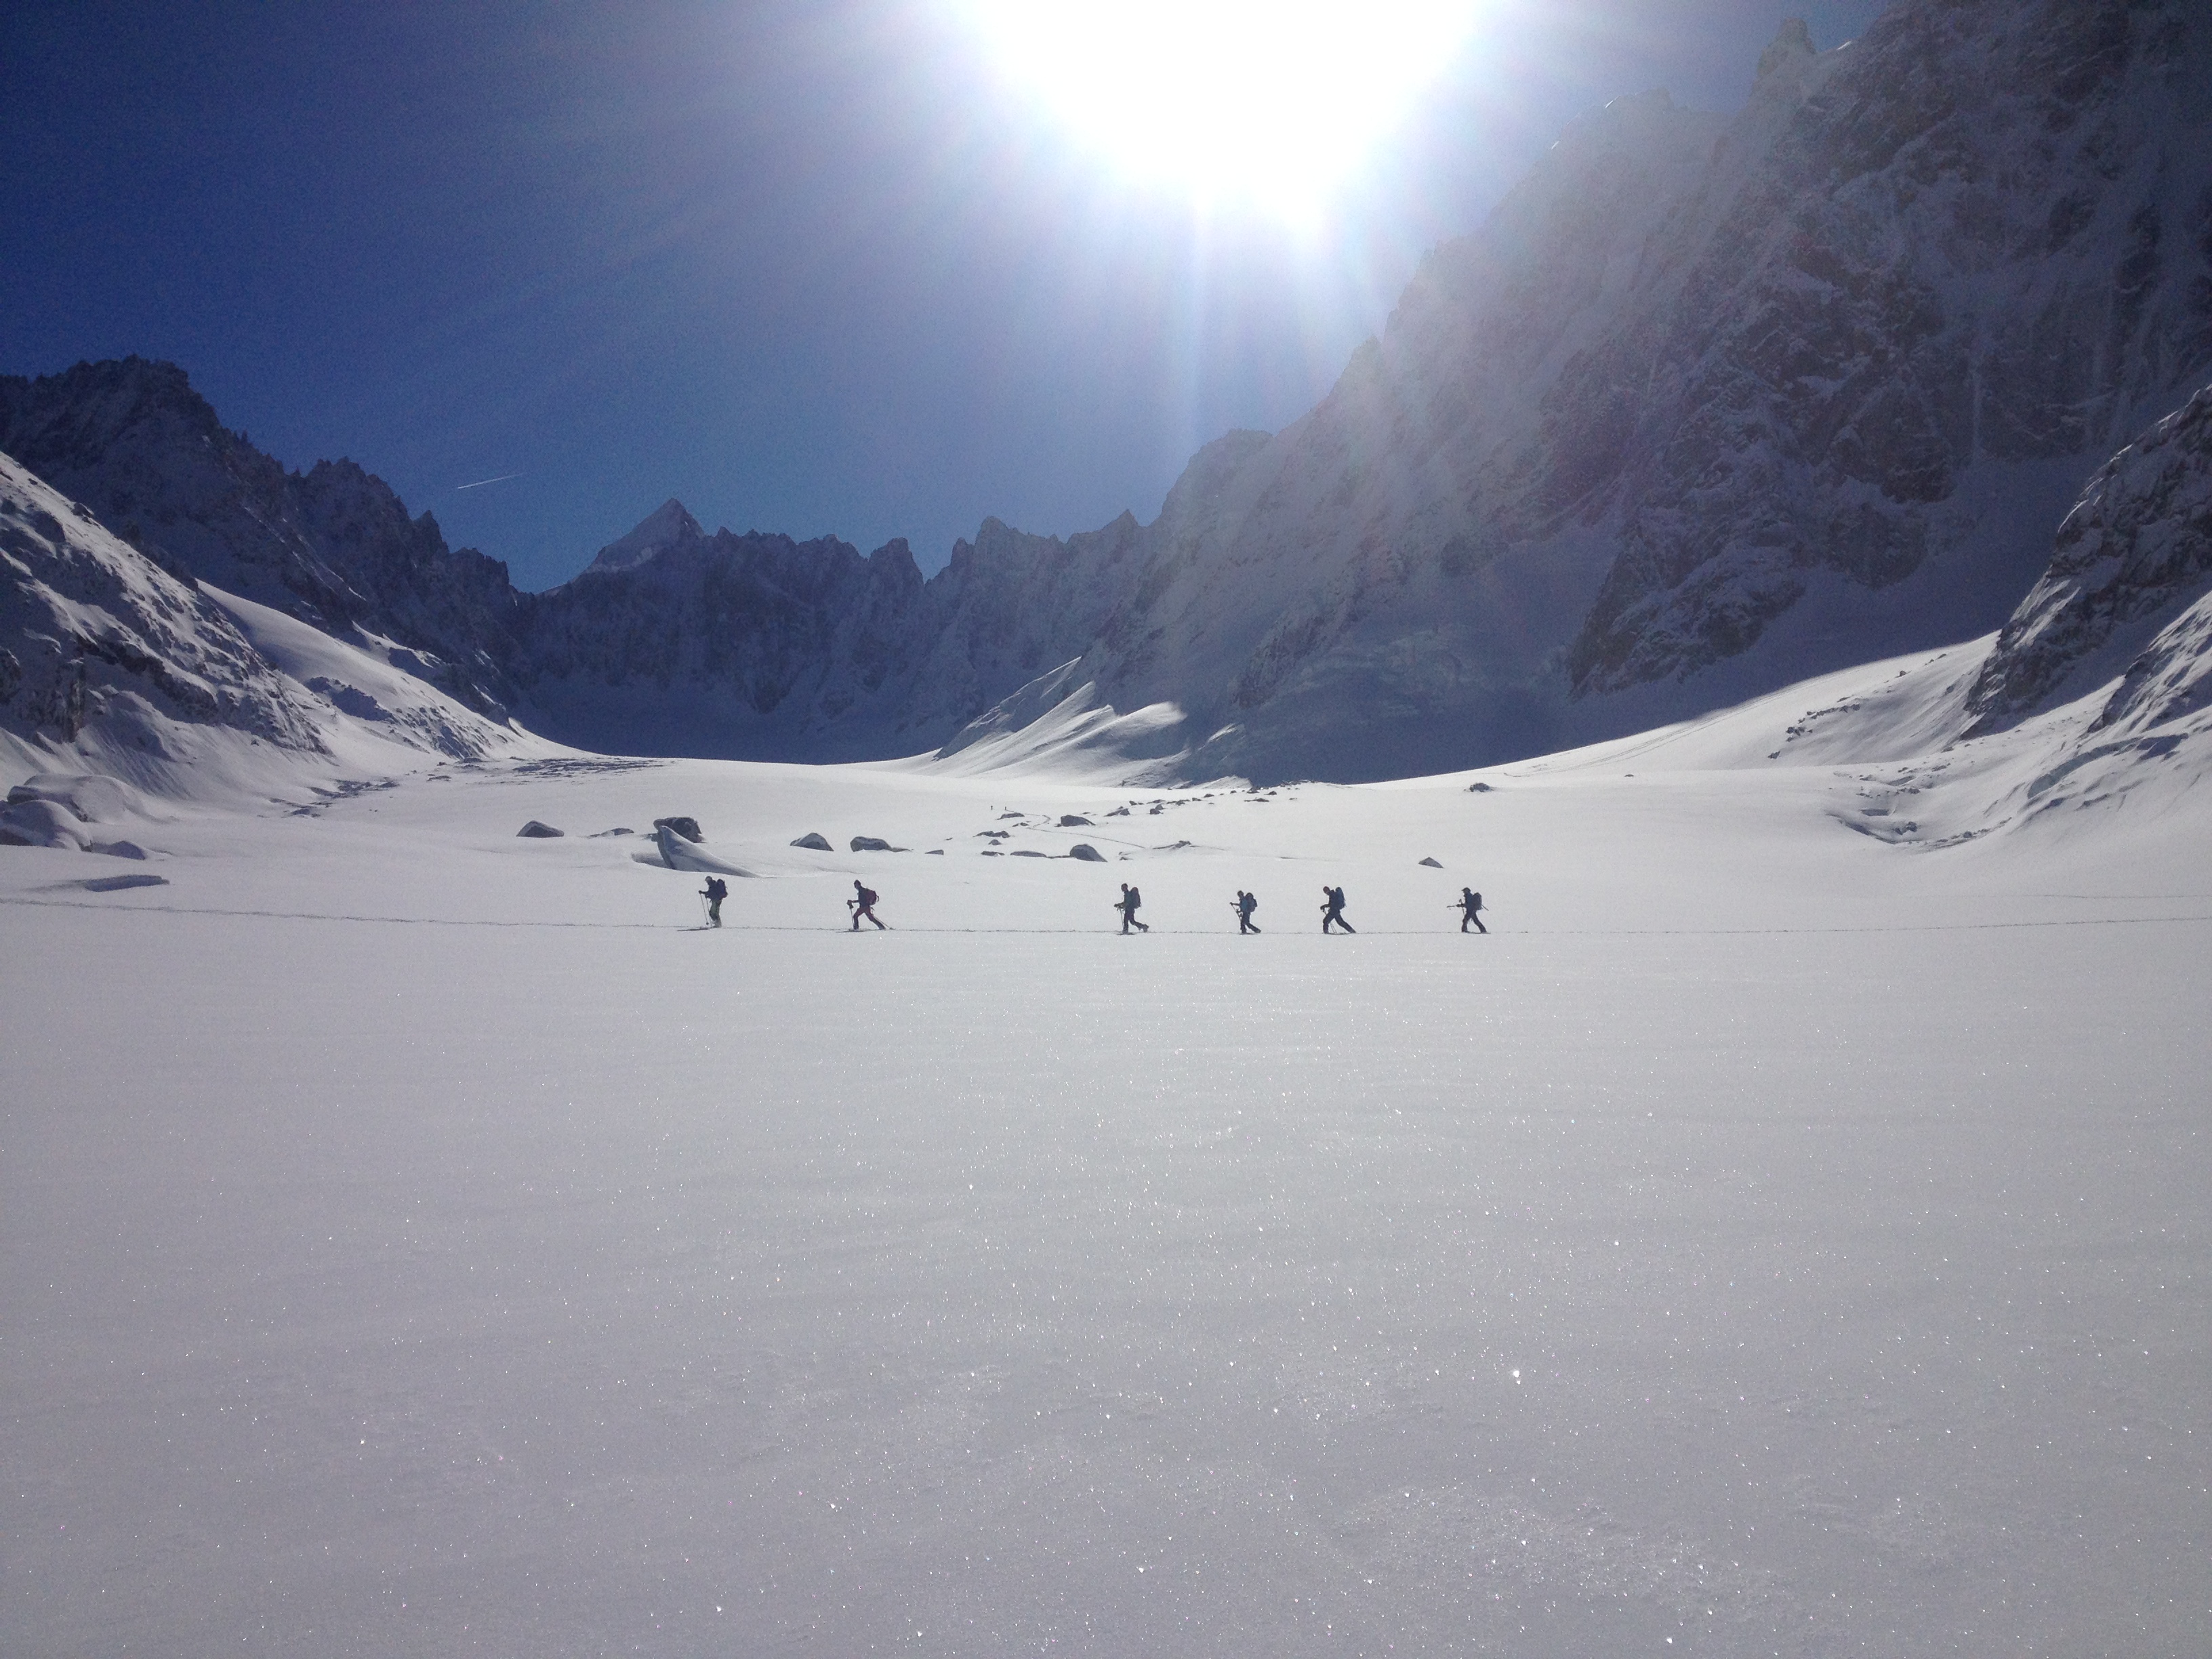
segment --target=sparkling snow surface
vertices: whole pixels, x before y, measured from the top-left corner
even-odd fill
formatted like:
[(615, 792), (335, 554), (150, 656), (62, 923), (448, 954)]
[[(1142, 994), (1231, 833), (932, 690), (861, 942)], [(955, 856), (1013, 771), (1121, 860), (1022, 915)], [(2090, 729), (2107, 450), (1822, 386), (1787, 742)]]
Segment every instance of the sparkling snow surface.
[[(1844, 829), (1858, 785), (1836, 763), (1727, 770), (1689, 746), (1579, 758), (1398, 786), (1158, 795), (1079, 780), (704, 763), (452, 767), (296, 815), (191, 808), (130, 829), (168, 885), (88, 893), (115, 860), (1, 848), (0, 1646), (11, 1654), (2188, 1654), (2212, 1627), (2211, 812), (2184, 790), (1932, 852)], [(738, 866), (720, 933), (700, 930), (699, 877), (641, 864), (654, 817), (684, 813)], [(890, 933), (845, 931), (854, 876), (880, 890)], [(1462, 937), (1447, 907), (1463, 884), (1485, 892), (1492, 937)], [(1318, 934), (1322, 884), (1344, 884), (1357, 938)], [(1115, 936), (1119, 882), (1141, 884), (1150, 936)], [(804, 853), (789, 842), (882, 836), (904, 854)], [(995, 859), (1085, 842), (1109, 862)], [(1264, 937), (1239, 938), (1229, 901), (1254, 889)]]

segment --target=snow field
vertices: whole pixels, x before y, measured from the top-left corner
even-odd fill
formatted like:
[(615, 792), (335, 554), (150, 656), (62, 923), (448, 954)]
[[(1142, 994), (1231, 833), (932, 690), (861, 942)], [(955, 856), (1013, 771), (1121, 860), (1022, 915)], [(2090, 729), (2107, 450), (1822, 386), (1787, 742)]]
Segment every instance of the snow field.
[[(6, 1646), (24, 1652), (1745, 1653), (2190, 1652), (2209, 1618), (2205, 1071), (2203, 837), (2185, 812), (2116, 820), (2094, 855), (2057, 835), (1914, 854), (1841, 830), (1834, 769), (1662, 773), (1590, 757), (1536, 774), (1213, 799), (1103, 817), (1139, 792), (1043, 781), (710, 764), (406, 779), (302, 817), (189, 812), (133, 830), (169, 886), (94, 896), (64, 884), (120, 866), (85, 854), (8, 848), (0, 872), (8, 1103), (0, 1111), (0, 1372)], [(733, 881), (723, 933), (696, 932), (699, 878), (635, 863), (644, 838), (582, 836), (679, 811), (761, 881)], [(987, 828), (1037, 850), (1090, 840), (1115, 864), (981, 857)], [(842, 932), (853, 874), (883, 891), (889, 935)], [(1486, 891), (1496, 936), (1462, 939), (1444, 907), (1463, 882)], [(883, 834), (908, 854), (804, 854), (788, 840)], [(1317, 934), (1321, 882), (1345, 884), (1358, 939)], [(1112, 937), (1120, 880), (1143, 886), (1151, 938)], [(1228, 898), (1255, 889), (1267, 938), (1238, 939)], [(569, 838), (515, 840), (532, 817)]]

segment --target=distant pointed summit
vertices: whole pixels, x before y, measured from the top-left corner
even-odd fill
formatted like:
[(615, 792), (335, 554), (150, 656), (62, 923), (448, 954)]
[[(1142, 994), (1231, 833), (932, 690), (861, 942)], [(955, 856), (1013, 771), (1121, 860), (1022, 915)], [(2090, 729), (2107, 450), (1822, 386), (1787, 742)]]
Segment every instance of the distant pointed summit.
[(704, 530), (678, 499), (672, 497), (624, 536), (602, 548), (583, 574), (606, 573), (632, 569), (649, 562), (671, 549), (704, 541)]

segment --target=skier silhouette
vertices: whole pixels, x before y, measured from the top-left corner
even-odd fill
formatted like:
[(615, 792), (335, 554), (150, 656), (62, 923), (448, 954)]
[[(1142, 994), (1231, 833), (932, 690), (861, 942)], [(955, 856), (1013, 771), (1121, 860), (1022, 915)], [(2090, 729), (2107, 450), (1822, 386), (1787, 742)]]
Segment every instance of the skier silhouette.
[(719, 877), (708, 876), (701, 896), (708, 901), (708, 925), (717, 927), (721, 926), (720, 907), (727, 894), (726, 884)]
[(1136, 913), (1141, 904), (1141, 896), (1138, 889), (1124, 882), (1121, 885), (1121, 897), (1115, 908), (1121, 911), (1122, 917), (1121, 933), (1126, 936), (1133, 924), (1139, 932), (1149, 932), (1147, 925), (1136, 919)]
[(1240, 933), (1258, 933), (1261, 932), (1252, 921), (1251, 917), (1257, 906), (1256, 897), (1249, 892), (1240, 890), (1233, 907), (1238, 915), (1240, 926)]
[(1346, 898), (1342, 888), (1324, 885), (1325, 903), (1323, 907), (1322, 931), (1327, 934), (1333, 925), (1342, 927), (1346, 933), (1357, 933), (1342, 914)]
[(863, 918), (873, 923), (881, 931), (886, 927), (873, 913), (872, 907), (878, 900), (878, 895), (856, 878), (854, 883), (857, 897), (847, 902), (853, 914), (852, 929), (857, 932)]
[(1464, 934), (1470, 922), (1479, 933), (1486, 934), (1487, 930), (1480, 919), (1479, 912), (1483, 908), (1481, 896), (1468, 888), (1463, 887), (1459, 906), (1463, 916), (1460, 931)]

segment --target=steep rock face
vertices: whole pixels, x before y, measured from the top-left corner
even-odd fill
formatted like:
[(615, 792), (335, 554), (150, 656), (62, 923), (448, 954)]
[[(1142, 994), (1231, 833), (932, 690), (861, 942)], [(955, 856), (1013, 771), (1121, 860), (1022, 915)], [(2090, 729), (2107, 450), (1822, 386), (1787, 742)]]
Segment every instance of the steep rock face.
[(674, 536), (635, 561), (614, 560), (526, 603), (523, 641), (512, 665), (532, 724), (566, 740), (632, 751), (796, 758), (879, 751), (884, 714), (872, 701), (902, 674), (921, 643), (914, 630), (922, 580), (903, 542), (894, 542), (868, 558), (834, 538), (799, 544), (785, 536), (722, 532)]
[(1567, 544), (1528, 557), (1526, 524), (1548, 519), (1519, 447), (1539, 416), (1541, 391), (1612, 325), (1668, 208), (1694, 185), (1724, 124), (1656, 95), (1621, 101), (1576, 125), (1499, 210), (1481, 234), (1431, 256), (1407, 291), (1383, 340), (1362, 349), (1323, 404), (1280, 434), (1225, 440), (1200, 457), (1146, 535), (1146, 563), (1093, 654), (1097, 678), (1118, 706), (1169, 700), (1189, 710), (1197, 736), (1231, 727), (1211, 762), (1273, 775), (1375, 776), (1459, 752), (1458, 711), (1477, 704), (1509, 746), (1542, 747), (1546, 718), (1526, 705), (1596, 586), (1595, 551)]
[(1623, 101), (1576, 127), (1477, 234), (1430, 258), (1389, 325), (1317, 410), (1248, 457), (1219, 489), (1227, 510), (1195, 537), (1152, 527), (1146, 568), (1086, 666), (1119, 706), (1170, 696), (1216, 739), (1198, 763), (1346, 777), (1468, 763), (1650, 724), (1849, 662), (1995, 628), (2032, 580), (2051, 527), (2094, 467), (2212, 369), (2212, 15), (2179, 0), (1924, 0), (1896, 7), (1855, 46), (1816, 55), (1800, 25), (1774, 42), (1749, 106), (1729, 122), (1674, 109), (1662, 94)]
[(451, 552), (429, 514), (410, 519), (390, 488), (349, 461), (320, 462), (306, 475), (294, 474), (222, 425), (179, 368), (130, 357), (38, 378), (0, 377), (0, 447), (49, 483), (88, 505), (123, 539), (173, 574), (198, 578), (343, 636), (381, 637), (409, 652), (406, 666), (476, 708), (495, 711), (507, 690), (495, 663), (510, 651), (514, 597), (503, 565), (471, 551)]
[(216, 605), (111, 534), (92, 515), (4, 454), (0, 454), (0, 728), (33, 746), (84, 744), (108, 757), (109, 769), (149, 781), (148, 772), (191, 757), (173, 750), (173, 735), (180, 726), (223, 727), (306, 756), (325, 752), (308, 708)]
[(930, 579), (925, 592), (927, 653), (917, 663), (899, 731), (909, 749), (935, 745), (1009, 693), (1080, 654), (1100, 639), (1142, 568), (1146, 538), (1132, 514), (1125, 514), (1105, 527), (1063, 539), (1015, 531), (994, 519), (986, 520), (973, 543), (957, 542), (949, 564)]
[(565, 740), (634, 750), (787, 759), (843, 759), (911, 753), (935, 746), (1024, 682), (1079, 653), (1096, 636), (1118, 592), (1138, 530), (1132, 518), (1067, 541), (1026, 534), (987, 520), (973, 544), (959, 542), (947, 567), (925, 583), (902, 539), (865, 556), (834, 538), (804, 543), (760, 532), (707, 534), (672, 501), (605, 550), (573, 582), (522, 601), (517, 650), (507, 662), (532, 726)]
[(2201, 707), (2212, 685), (2205, 681), (2208, 596), (2212, 596), (2212, 386), (2207, 386), (2100, 468), (2061, 526), (2048, 568), (2005, 626), (1968, 697), (1972, 736), (2004, 728), (2068, 698), (2121, 678), (2092, 728), (2152, 726)]
[[(1996, 592), (2008, 586), (2002, 543), (2019, 527), (1972, 484), (1975, 477), (2051, 463), (2075, 482), (2212, 364), (2211, 27), (2194, 5), (1986, 1), (1897, 7), (1847, 52), (1775, 64), (1715, 161), (1711, 179), (1653, 246), (1655, 279), (1610, 349), (1575, 366), (1548, 399), (1547, 424), (1587, 425), (1636, 380), (1652, 387), (1615, 467), (1600, 471), (1586, 501), (1613, 491), (1622, 550), (1569, 656), (1577, 690), (1597, 693), (1692, 672), (1748, 647), (1826, 573), (1863, 592), (1903, 581), (1936, 558), (1991, 564)], [(1729, 150), (1759, 145), (1765, 155), (1738, 173)]]

